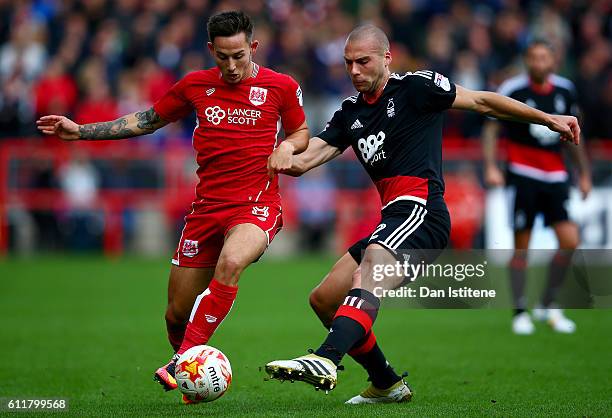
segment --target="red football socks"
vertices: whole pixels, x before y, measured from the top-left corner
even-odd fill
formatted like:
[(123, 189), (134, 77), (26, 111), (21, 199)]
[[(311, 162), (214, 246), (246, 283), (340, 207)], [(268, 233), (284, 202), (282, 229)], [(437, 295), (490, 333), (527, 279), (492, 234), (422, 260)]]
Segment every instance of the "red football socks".
[(238, 287), (225, 285), (220, 283), (213, 278), (206, 290), (196, 298), (189, 322), (186, 329), (183, 341), (177, 353), (182, 354), (190, 348), (199, 345), (206, 344), (214, 332), (230, 311), (236, 297)]

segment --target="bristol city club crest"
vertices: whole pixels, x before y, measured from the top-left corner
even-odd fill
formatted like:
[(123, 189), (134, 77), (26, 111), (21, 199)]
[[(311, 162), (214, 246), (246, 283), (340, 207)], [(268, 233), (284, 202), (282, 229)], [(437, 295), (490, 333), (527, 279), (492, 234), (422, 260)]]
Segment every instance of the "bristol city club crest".
[(198, 252), (198, 241), (192, 240), (184, 240), (183, 245), (182, 252), (184, 256), (189, 257), (194, 257)]
[(264, 104), (266, 100), (267, 96), (267, 89), (258, 87), (251, 87), (249, 95), (249, 99), (252, 104), (256, 106), (258, 106)]

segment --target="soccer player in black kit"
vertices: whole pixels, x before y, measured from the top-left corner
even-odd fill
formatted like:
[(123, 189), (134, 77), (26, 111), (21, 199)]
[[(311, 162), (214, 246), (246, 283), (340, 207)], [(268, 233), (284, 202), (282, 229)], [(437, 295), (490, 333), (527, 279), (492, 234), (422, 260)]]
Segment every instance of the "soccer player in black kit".
[[(510, 264), (510, 275), (514, 306), (512, 329), (515, 334), (530, 335), (536, 330), (526, 306), (524, 292), (526, 280), (527, 252), (536, 214), (543, 213), (545, 225), (552, 227), (558, 239), (559, 249), (552, 258), (548, 272), (547, 284), (541, 298), (541, 307), (533, 309), (533, 315), (537, 320), (547, 321), (553, 330), (562, 333), (574, 333), (576, 324), (564, 315), (563, 311), (554, 305), (555, 296), (562, 284), (571, 260), (572, 253), (579, 244), (578, 226), (569, 219), (566, 205), (569, 198), (569, 178), (562, 155), (563, 148), (567, 148), (579, 171), (578, 184), (584, 199), (592, 189), (588, 161), (582, 145), (563, 147), (558, 134), (541, 125), (525, 124), (508, 121), (503, 123), (508, 140), (507, 155), (507, 174), (506, 179), (495, 162), (495, 143), (500, 130), (499, 122), (491, 120), (486, 123), (483, 130), (483, 151), (485, 163), (485, 182), (491, 187), (502, 186), (506, 181), (513, 197), (512, 222), (515, 252)], [(577, 116), (577, 109), (575, 89), (571, 81), (553, 73), (555, 65), (554, 50), (545, 40), (535, 40), (526, 47), (524, 58), (527, 72), (503, 82), (498, 92), (546, 112)]]
[[(321, 133), (310, 140), (307, 150), (299, 156), (293, 156), (291, 169), (282, 172), (292, 175), (299, 175), (334, 158), (351, 146), (378, 189), (383, 206), (381, 220), (371, 235), (352, 246), (311, 294), (311, 305), (330, 333), (317, 351), (294, 359), (273, 361), (266, 365), (266, 372), (273, 378), (284, 380), (300, 380), (327, 391), (336, 387), (338, 365), (345, 354), (349, 354), (366, 369), (371, 381), (370, 387), (346, 402), (352, 404), (386, 402), (407, 402), (413, 397), (410, 389), (388, 363), (376, 341), (372, 328), (381, 302), (374, 292), (373, 270), (375, 265), (394, 265), (397, 253), (402, 250), (443, 249), (447, 245), (450, 229), (450, 217), (443, 198), (444, 186), (442, 177), (441, 154), (443, 111), (450, 108), (470, 110), (495, 117), (545, 125), (561, 134), (562, 139), (578, 142), (579, 128), (576, 118), (569, 116), (553, 116), (492, 92), (471, 91), (455, 85), (442, 75), (432, 71), (420, 71), (399, 75), (390, 73), (391, 54), (387, 37), (378, 27), (364, 24), (350, 33), (345, 44), (344, 57), (347, 71), (358, 94), (346, 99)], [(404, 277), (389, 277), (384, 280), (389, 287), (400, 285)]]

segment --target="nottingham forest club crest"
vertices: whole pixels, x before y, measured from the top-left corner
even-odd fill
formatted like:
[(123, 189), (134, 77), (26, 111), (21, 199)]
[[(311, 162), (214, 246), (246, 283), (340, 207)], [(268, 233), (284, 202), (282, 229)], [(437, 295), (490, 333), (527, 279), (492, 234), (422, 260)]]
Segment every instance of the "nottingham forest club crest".
[(249, 99), (252, 104), (256, 106), (258, 106), (264, 104), (266, 100), (267, 94), (267, 89), (258, 87), (251, 87), (249, 95)]

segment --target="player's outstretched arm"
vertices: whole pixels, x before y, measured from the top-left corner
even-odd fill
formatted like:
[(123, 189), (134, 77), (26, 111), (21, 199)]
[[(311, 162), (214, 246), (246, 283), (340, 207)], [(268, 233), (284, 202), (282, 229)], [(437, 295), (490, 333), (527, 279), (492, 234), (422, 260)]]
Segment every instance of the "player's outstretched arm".
[(151, 133), (169, 123), (161, 118), (152, 108), (145, 111), (137, 112), (123, 116), (113, 121), (102, 122), (80, 125), (74, 122), (65, 116), (51, 115), (41, 117), (37, 122), (37, 128), (46, 135), (55, 135), (64, 140), (69, 141), (85, 139), (98, 140), (110, 140), (127, 138)]
[(473, 91), (457, 85), (457, 91), (455, 100), (452, 106), (455, 109), (470, 110), (500, 119), (512, 120), (527, 123), (534, 123), (546, 126), (550, 129), (559, 133), (562, 140), (571, 142), (578, 145), (580, 141), (580, 128), (577, 120), (574, 116), (552, 115), (530, 107), (516, 100), (496, 93), (483, 91)]
[(286, 132), (286, 137), (275, 149), (269, 157), (267, 166), (269, 178), (272, 179), (276, 173), (283, 172), (291, 167), (293, 163), (294, 156), (303, 152), (307, 149), (310, 135), (306, 122), (303, 122), (302, 125), (295, 130), (290, 132)]
[(291, 167), (281, 172), (285, 174), (297, 177), (312, 169), (329, 161), (341, 154), (340, 149), (329, 144), (319, 137), (314, 137), (309, 140), (307, 149), (300, 154), (294, 157)]

